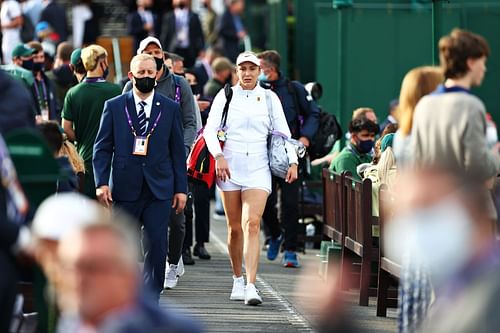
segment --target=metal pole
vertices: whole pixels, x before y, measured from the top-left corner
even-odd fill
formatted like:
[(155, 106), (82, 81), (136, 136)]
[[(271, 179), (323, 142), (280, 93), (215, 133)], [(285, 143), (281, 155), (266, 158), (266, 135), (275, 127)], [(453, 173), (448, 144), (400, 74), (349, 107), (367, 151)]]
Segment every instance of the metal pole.
[(433, 0), (432, 7), (432, 56), (433, 64), (435, 65), (439, 64), (439, 55), (438, 44), (439, 40), (442, 35), (442, 4), (443, 0)]

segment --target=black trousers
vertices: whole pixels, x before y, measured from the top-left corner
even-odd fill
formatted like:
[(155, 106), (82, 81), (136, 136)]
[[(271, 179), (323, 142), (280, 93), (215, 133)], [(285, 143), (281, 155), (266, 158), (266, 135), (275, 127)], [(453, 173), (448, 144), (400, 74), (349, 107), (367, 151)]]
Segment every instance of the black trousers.
[(184, 242), (184, 249), (190, 248), (193, 244), (193, 222), (192, 208), (194, 203), (194, 209), (195, 225), (196, 229), (195, 234), (195, 239), (197, 244), (201, 244), (209, 242), (210, 224), (210, 201), (211, 191), (206, 184), (194, 182), (195, 183), (190, 183), (190, 189), (192, 193), (193, 200), (191, 205), (191, 218), (186, 220), (186, 236)]
[(173, 264), (177, 265), (180, 259), (182, 253), (184, 240), (186, 233), (186, 219), (185, 212), (177, 214), (173, 208), (171, 211), (169, 231), (169, 241), (168, 258), (169, 264)]
[(162, 290), (165, 276), (166, 260), (168, 244), (168, 227), (172, 209), (172, 200), (159, 200), (155, 198), (145, 180), (142, 191), (138, 200), (130, 202), (126, 201), (115, 201), (115, 206), (122, 209), (134, 217), (141, 222), (144, 228), (144, 239), (143, 243), (145, 255), (144, 256), (144, 277), (145, 285), (158, 297)]
[[(297, 246), (297, 240), (299, 225), (298, 221), (300, 178), (290, 184), (283, 179), (273, 176), (272, 179), (272, 192), (268, 198), (263, 215), (264, 227), (268, 229), (272, 238), (277, 238), (282, 232), (282, 228), (284, 231), (284, 249), (291, 251), (295, 251)], [(281, 203), (279, 220), (276, 206), (278, 197), (277, 192), (278, 187), (281, 189), (280, 202)]]
[(8, 333), (10, 327), (17, 290), (17, 271), (14, 259), (4, 251), (0, 249), (0, 322), (0, 333)]

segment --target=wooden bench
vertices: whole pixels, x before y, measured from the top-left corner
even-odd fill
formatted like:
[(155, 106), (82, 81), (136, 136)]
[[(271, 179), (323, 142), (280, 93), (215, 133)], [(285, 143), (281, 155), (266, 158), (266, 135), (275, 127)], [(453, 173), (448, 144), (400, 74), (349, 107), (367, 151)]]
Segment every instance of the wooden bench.
[(389, 290), (391, 286), (397, 289), (399, 282), (401, 267), (401, 265), (385, 255), (383, 245), (384, 238), (384, 226), (387, 220), (391, 218), (393, 214), (392, 206), (393, 194), (387, 190), (385, 185), (382, 185), (379, 192), (380, 214), (379, 222), (380, 228), (380, 232), (379, 245), (380, 249), (379, 253), (379, 261), (377, 305), (376, 315), (380, 317), (386, 317), (388, 307), (396, 308), (398, 300), (396, 295), (391, 297)]
[[(358, 280), (356, 272), (354, 270), (354, 265), (360, 265), (359, 276), (359, 286), (360, 292), (359, 301), (359, 305), (364, 306), (368, 306), (369, 296), (377, 296), (376, 287), (376, 272), (374, 275), (374, 283), (370, 283), (372, 276), (372, 264), (378, 264), (379, 254), (377, 245), (373, 243), (378, 241), (372, 235), (374, 225), (378, 225), (378, 219), (372, 216), (372, 189), (371, 182), (368, 178), (360, 181), (347, 174), (344, 179), (345, 201), (345, 206), (346, 212), (345, 219), (344, 240), (342, 254), (342, 269), (341, 286), (344, 289), (354, 286), (349, 283), (353, 280)], [(375, 285), (371, 289), (370, 285)]]
[(327, 237), (340, 245), (344, 243), (343, 236), (343, 228), (345, 208), (343, 208), (344, 200), (344, 175), (338, 174), (329, 170), (326, 167), (322, 172), (323, 194), (323, 234)]

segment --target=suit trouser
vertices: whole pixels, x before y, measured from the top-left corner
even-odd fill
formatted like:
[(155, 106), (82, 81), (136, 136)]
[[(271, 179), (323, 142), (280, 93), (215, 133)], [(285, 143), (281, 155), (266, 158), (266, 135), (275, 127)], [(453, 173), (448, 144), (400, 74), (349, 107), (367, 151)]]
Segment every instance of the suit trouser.
[(169, 264), (173, 264), (177, 265), (181, 257), (186, 230), (186, 222), (185, 213), (176, 214), (175, 209), (171, 209), (170, 218), (171, 218), (170, 225), (169, 241), (168, 258)]
[(146, 287), (150, 289), (157, 297), (163, 289), (163, 285), (165, 276), (166, 260), (168, 244), (168, 226), (170, 218), (172, 200), (158, 200), (151, 191), (146, 181), (144, 181), (142, 190), (139, 198), (135, 201), (115, 201), (115, 206), (122, 209), (134, 217), (141, 222), (144, 229), (144, 238), (143, 242), (144, 250), (144, 279)]
[[(202, 244), (209, 242), (210, 224), (210, 189), (205, 183), (190, 183), (190, 188), (192, 192), (194, 207), (195, 226), (196, 228), (195, 234), (196, 244)], [(184, 244), (184, 249), (185, 249), (193, 245), (193, 231), (192, 216), (191, 219), (186, 221), (186, 234)]]
[[(273, 176), (272, 179), (272, 193), (269, 195), (263, 215), (264, 224), (269, 230), (272, 237), (277, 238), (282, 232), (282, 226), (284, 230), (284, 246), (286, 250), (295, 251), (296, 249), (299, 224), (298, 221), (298, 211), (299, 197), (300, 181), (297, 180), (290, 184), (285, 182), (283, 179)], [(276, 206), (277, 202), (277, 187), (279, 186), (281, 190), (281, 197), (280, 218), (278, 221), (278, 215)], [(280, 227), (280, 220), (282, 225)]]

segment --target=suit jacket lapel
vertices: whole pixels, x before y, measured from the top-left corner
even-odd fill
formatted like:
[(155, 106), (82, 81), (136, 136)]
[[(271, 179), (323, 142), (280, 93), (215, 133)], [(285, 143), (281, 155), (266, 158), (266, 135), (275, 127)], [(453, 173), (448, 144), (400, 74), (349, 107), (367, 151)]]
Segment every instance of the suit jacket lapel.
[(132, 90), (127, 93), (126, 101), (127, 107), (127, 108), (131, 118), (133, 125), (133, 126), (136, 131), (139, 129), (139, 125), (135, 103)]
[(161, 111), (162, 106), (160, 102), (158, 101), (156, 92), (155, 91), (151, 108), (151, 112), (149, 121), (147, 133), (149, 133), (154, 125), (155, 122), (158, 116)]

